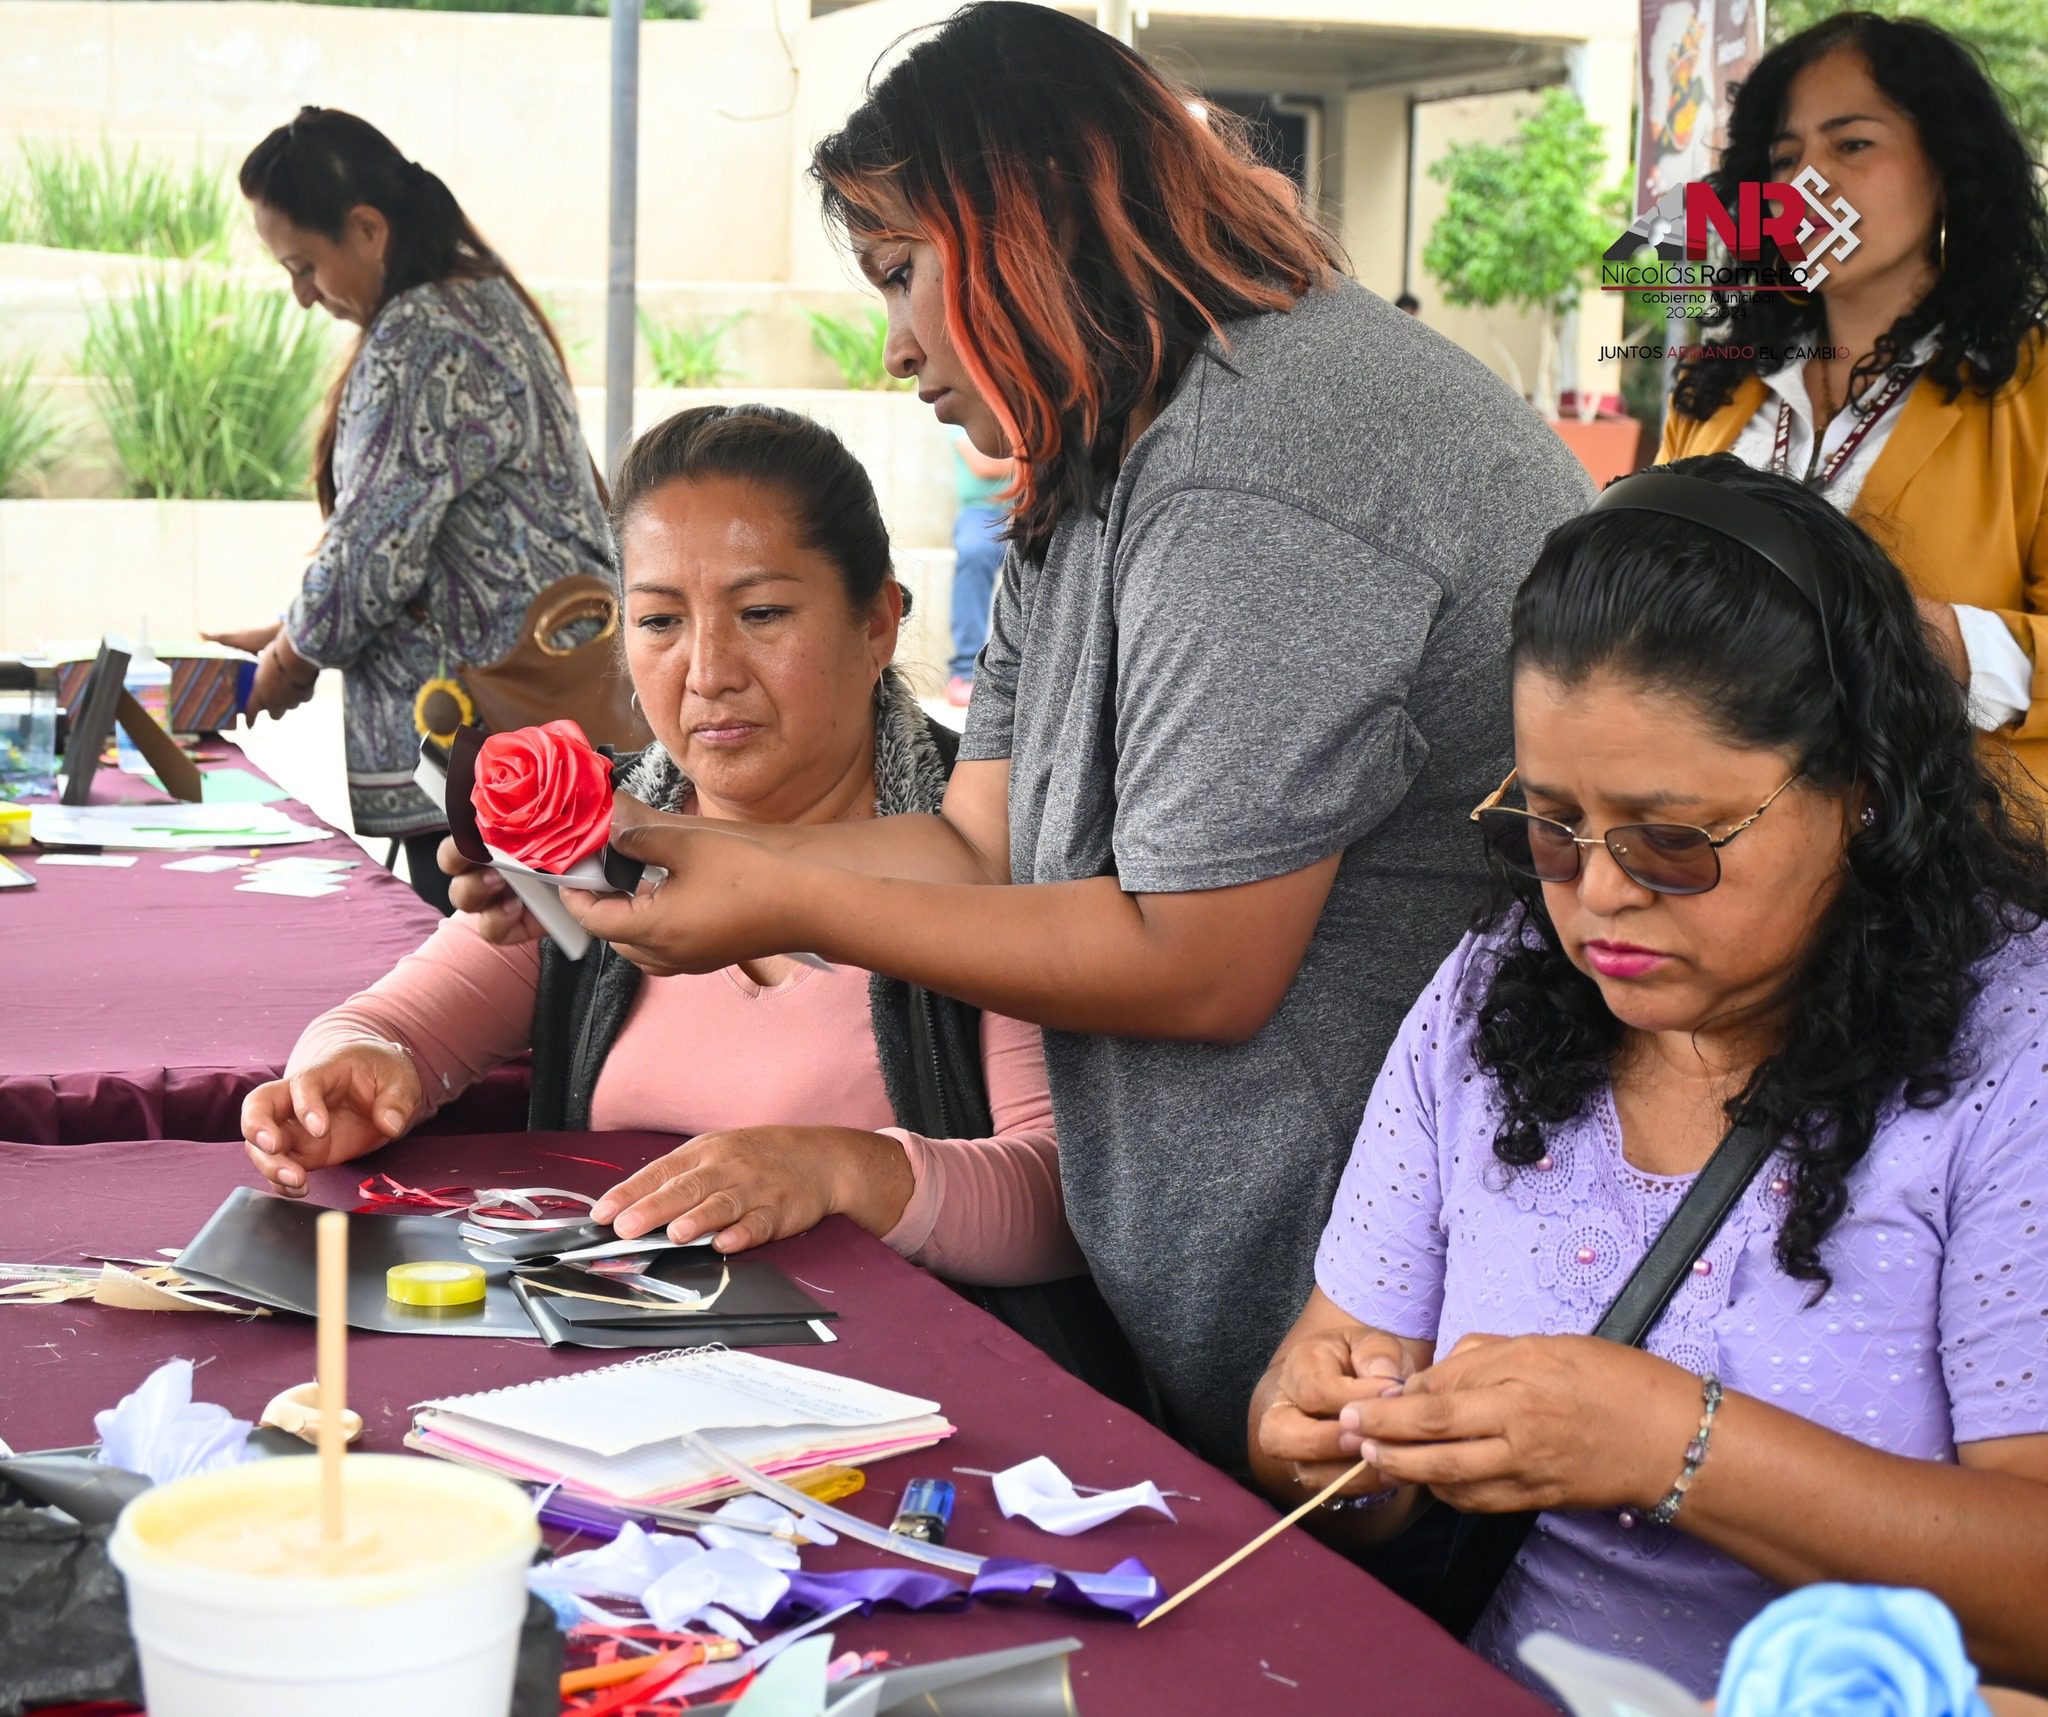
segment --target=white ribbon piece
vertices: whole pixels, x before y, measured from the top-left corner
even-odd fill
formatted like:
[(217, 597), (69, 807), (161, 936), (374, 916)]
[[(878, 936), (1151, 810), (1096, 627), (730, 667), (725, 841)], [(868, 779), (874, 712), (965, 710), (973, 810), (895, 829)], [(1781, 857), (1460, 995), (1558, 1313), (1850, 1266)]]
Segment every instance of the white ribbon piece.
[(772, 1500), (754, 1495), (734, 1497), (713, 1512), (720, 1518), (779, 1529), (786, 1535), (776, 1538), (717, 1524), (704, 1524), (695, 1533), (711, 1549), (742, 1549), (770, 1566), (788, 1571), (800, 1567), (800, 1553), (792, 1537), (799, 1528), (807, 1541), (822, 1546), (837, 1543), (837, 1535), (820, 1523), (804, 1521)]
[[(596, 1202), (594, 1197), (554, 1187), (530, 1187), (511, 1189), (483, 1189), (466, 1209), (459, 1208), (439, 1213), (461, 1217), (465, 1223), (484, 1229), (524, 1232), (581, 1225), (589, 1220), (588, 1212)], [(572, 1201), (584, 1205), (584, 1215), (548, 1215), (542, 1213), (538, 1202), (542, 1197)], [(524, 1213), (518, 1217), (482, 1216), (478, 1212), (509, 1207)]]
[(649, 1533), (629, 1522), (610, 1543), (554, 1559), (528, 1571), (529, 1588), (542, 1595), (560, 1594), (575, 1600), (604, 1598), (636, 1603), (657, 1627), (677, 1631), (698, 1623), (751, 1644), (751, 1635), (734, 1617), (761, 1620), (789, 1588), (787, 1569), (798, 1566), (794, 1548), (778, 1541), (726, 1531), (720, 1535), (728, 1541), (709, 1548), (687, 1533)]
[(101, 1442), (101, 1461), (161, 1483), (180, 1477), (232, 1467), (252, 1458), (246, 1444), (252, 1424), (236, 1419), (224, 1407), (192, 1401), (194, 1365), (189, 1359), (171, 1359), (160, 1366), (114, 1408), (95, 1414), (95, 1427)]
[(996, 1498), (1005, 1518), (1024, 1517), (1042, 1529), (1060, 1536), (1073, 1536), (1139, 1508), (1151, 1509), (1171, 1520), (1176, 1519), (1157, 1486), (1149, 1480), (1118, 1490), (1083, 1495), (1052, 1460), (1042, 1455), (992, 1475)]
[(703, 1553), (695, 1538), (683, 1534), (649, 1533), (629, 1521), (611, 1542), (559, 1557), (529, 1570), (529, 1585), (537, 1591), (556, 1591), (582, 1597), (613, 1597), (637, 1601), (647, 1588), (678, 1562)]
[[(695, 1557), (680, 1561), (645, 1589), (640, 1602), (655, 1626), (672, 1631), (684, 1629), (701, 1616), (716, 1625), (712, 1612), (722, 1610), (755, 1621), (763, 1619), (789, 1588), (788, 1574), (741, 1548), (702, 1549)], [(744, 1630), (722, 1630), (746, 1638)]]

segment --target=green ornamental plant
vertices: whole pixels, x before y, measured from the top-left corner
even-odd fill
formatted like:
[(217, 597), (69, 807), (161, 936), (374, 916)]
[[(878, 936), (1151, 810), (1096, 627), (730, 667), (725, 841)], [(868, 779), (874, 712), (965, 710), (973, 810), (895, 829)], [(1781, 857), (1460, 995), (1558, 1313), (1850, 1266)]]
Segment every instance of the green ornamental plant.
[(92, 313), (85, 345), (86, 367), (97, 376), (100, 410), (130, 492), (160, 499), (281, 499), (302, 496), (308, 487), (310, 427), (324, 391), (329, 352), (324, 331), (282, 294), (195, 272), (177, 280), (161, 275), (125, 301), (113, 301)]
[(590, 354), (591, 340), (581, 329), (580, 321), (572, 314), (564, 300), (557, 294), (544, 288), (530, 289), (535, 303), (553, 332), (572, 368), (579, 368)]
[(26, 361), (13, 374), (0, 374), (0, 498), (31, 493), (37, 480), (50, 466), (60, 438), (46, 398), (32, 391), (30, 367)]
[(672, 388), (712, 388), (734, 378), (736, 373), (727, 362), (727, 341), (732, 331), (750, 314), (742, 310), (719, 318), (695, 319), (676, 324), (658, 323), (643, 310), (639, 312), (639, 326), (650, 353), (651, 375), (655, 385)]
[(912, 384), (889, 375), (886, 366), (887, 318), (879, 309), (848, 316), (805, 310), (814, 346), (834, 364), (848, 389), (872, 391), (900, 390)]
[(1508, 144), (1455, 144), (1429, 171), (1447, 190), (1445, 206), (1424, 247), (1422, 262), (1452, 304), (1490, 308), (1505, 304), (1542, 316), (1543, 357), (1534, 393), (1539, 408), (1555, 415), (1557, 324), (1578, 302), (1584, 281), (1611, 240), (1626, 199), (1618, 192), (1596, 193), (1605, 158), (1598, 127), (1587, 119), (1576, 95), (1552, 88)]
[(199, 161), (182, 173), (160, 162), (144, 161), (134, 149), (123, 159), (104, 140), (97, 152), (24, 143), (21, 150), (22, 184), (12, 195), (13, 214), (6, 220), (17, 240), (62, 249), (189, 258), (225, 259), (235, 205), (226, 179)]

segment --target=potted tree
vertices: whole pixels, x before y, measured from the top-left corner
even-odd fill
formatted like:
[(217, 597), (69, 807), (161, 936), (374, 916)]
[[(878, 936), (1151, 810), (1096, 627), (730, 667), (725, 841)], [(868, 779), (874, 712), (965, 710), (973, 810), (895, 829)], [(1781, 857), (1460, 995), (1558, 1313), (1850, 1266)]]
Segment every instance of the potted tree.
[[(1422, 262), (1453, 305), (1489, 308), (1506, 304), (1541, 316), (1538, 374), (1524, 392), (1599, 483), (1635, 467), (1640, 428), (1632, 417), (1600, 417), (1585, 410), (1567, 419), (1558, 412), (1559, 323), (1578, 303), (1584, 278), (1624, 218), (1625, 192), (1596, 192), (1603, 156), (1599, 134), (1573, 93), (1553, 87), (1508, 144), (1455, 144), (1429, 171), (1447, 190), (1446, 204), (1424, 247)], [(1597, 397), (1582, 389), (1581, 397), (1591, 406)]]

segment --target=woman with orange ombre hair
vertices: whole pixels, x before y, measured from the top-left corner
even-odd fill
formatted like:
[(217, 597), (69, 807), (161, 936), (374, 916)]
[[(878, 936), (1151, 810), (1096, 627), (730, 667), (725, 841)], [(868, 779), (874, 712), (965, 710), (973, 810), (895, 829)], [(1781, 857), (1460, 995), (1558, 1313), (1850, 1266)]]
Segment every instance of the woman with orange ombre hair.
[(1050, 6), (981, 0), (911, 48), (813, 158), (826, 209), (888, 305), (888, 365), (984, 453), (1018, 459), (1014, 526), (957, 768), (938, 816), (718, 833), (622, 805), (618, 844), (669, 869), (670, 881), (638, 900), (567, 896), (582, 922), (651, 971), (716, 969), (734, 959), (804, 948), (1043, 1025), (1070, 1224), (1179, 1436), (1224, 1467), (1244, 1468), (1246, 1404), (1266, 1358), (1308, 1294), (1314, 1249), (1375, 1072), (1413, 999), (1462, 932), (1482, 871), (1462, 817), (1506, 772), (1510, 743), (1503, 658), (1509, 597), (1549, 528), (1585, 506), (1588, 482), (1554, 436), (1480, 364), (1343, 275), (1335, 247), (1233, 131), (1129, 49)]

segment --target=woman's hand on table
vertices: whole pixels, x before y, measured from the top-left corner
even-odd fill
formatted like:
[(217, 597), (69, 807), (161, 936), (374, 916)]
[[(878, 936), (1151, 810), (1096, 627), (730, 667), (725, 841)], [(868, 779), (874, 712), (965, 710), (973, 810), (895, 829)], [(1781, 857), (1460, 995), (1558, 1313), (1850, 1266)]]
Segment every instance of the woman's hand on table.
[(807, 938), (786, 926), (787, 909), (805, 893), (797, 881), (807, 866), (733, 828), (689, 818), (666, 816), (621, 796), (610, 843), (615, 851), (667, 871), (665, 880), (630, 897), (565, 888), (561, 892), (566, 909), (595, 938), (611, 943), (627, 959), (652, 976), (712, 972), (744, 960), (767, 957), (809, 944)]
[(409, 1054), (395, 1044), (364, 1041), (348, 1045), (288, 1077), (261, 1084), (244, 1099), (241, 1118), (248, 1157), (275, 1190), (289, 1197), (303, 1196), (310, 1172), (357, 1158), (404, 1134), (419, 1110), (423, 1096), (417, 1070)]
[[(1284, 1348), (1262, 1388), (1255, 1433), (1256, 1447), (1271, 1463), (1291, 1465), (1293, 1481), (1304, 1490), (1318, 1491), (1356, 1465), (1359, 1437), (1346, 1434), (1340, 1416), (1352, 1403), (1399, 1393), (1416, 1368), (1410, 1352), (1398, 1338), (1356, 1323), (1301, 1334)], [(1384, 1491), (1397, 1482), (1369, 1468), (1339, 1494), (1354, 1495)]]
[(687, 1242), (709, 1233), (715, 1250), (730, 1254), (809, 1230), (828, 1215), (842, 1213), (879, 1238), (898, 1224), (915, 1185), (904, 1147), (885, 1135), (841, 1127), (761, 1126), (704, 1134), (651, 1162), (603, 1195), (592, 1210), (593, 1220), (612, 1223), (621, 1238), (637, 1238), (666, 1225), (671, 1240)]
[(1388, 1482), (1421, 1485), (1455, 1508), (1477, 1512), (1644, 1507), (1660, 1501), (1677, 1475), (1701, 1413), (1701, 1383), (1692, 1373), (1640, 1350), (1589, 1336), (1500, 1337), (1475, 1334), (1464, 1337), (1444, 1359), (1409, 1378), (1399, 1394), (1348, 1403), (1340, 1414), (1342, 1448), (1354, 1457), (1370, 1453)]
[(502, 874), (488, 867), (473, 865), (457, 848), (452, 838), (443, 838), (437, 851), (438, 867), (451, 878), (450, 897), (455, 910), (475, 916), (477, 930), (486, 942), (501, 946), (515, 946), (539, 941), (546, 933), (526, 909)]

